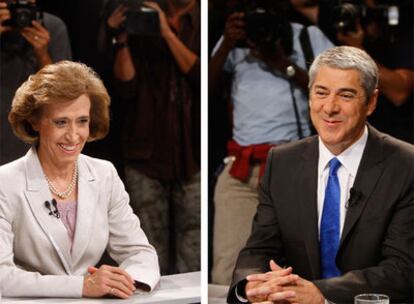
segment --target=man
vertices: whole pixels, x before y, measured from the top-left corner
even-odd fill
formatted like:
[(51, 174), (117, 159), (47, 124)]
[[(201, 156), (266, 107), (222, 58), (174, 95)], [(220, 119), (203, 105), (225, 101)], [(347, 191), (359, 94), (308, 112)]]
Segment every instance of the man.
[[(223, 83), (231, 89), (230, 96), (232, 107), (233, 137), (227, 145), (228, 156), (225, 161), (225, 167), (217, 181), (214, 197), (215, 206), (212, 279), (213, 283), (227, 285), (231, 282), (231, 273), (235, 265), (237, 254), (244, 245), (251, 229), (250, 225), (258, 204), (257, 188), (259, 179), (263, 171), (267, 153), (272, 146), (292, 141), (310, 135), (309, 116), (307, 100), (307, 90), (308, 78), (306, 70), (307, 57), (301, 37), (304, 32), (309, 38), (309, 48), (315, 56), (333, 45), (315, 26), (306, 28), (296, 23), (288, 23), (285, 1), (268, 0), (264, 1), (246, 0), (241, 12), (235, 12), (227, 18), (224, 35), (215, 48), (209, 66), (209, 91), (215, 100), (224, 100), (213, 95), (223, 92)], [(273, 35), (265, 39), (259, 32), (264, 29)], [(253, 21), (266, 19), (275, 21), (270, 24)], [(267, 17), (261, 19), (259, 11), (266, 10)], [(277, 30), (271, 27), (277, 24)]]
[(125, 160), (125, 174), (127, 187), (131, 196), (131, 204), (135, 212), (140, 215), (142, 226), (159, 255), (162, 274), (200, 270), (200, 175), (199, 171), (200, 133), (200, 11), (197, 0), (167, 0), (164, 7), (155, 2), (145, 2), (146, 10), (158, 11), (160, 35), (130, 35), (122, 29), (128, 7), (121, 4), (113, 12), (107, 20), (108, 28), (118, 29), (115, 47), (114, 75), (117, 80), (120, 94), (124, 98), (123, 145), (123, 153)]
[[(357, 47), (367, 52), (376, 61), (379, 71), (379, 96), (376, 110), (368, 121), (377, 129), (395, 137), (414, 144), (414, 109), (414, 59), (412, 55), (414, 51), (414, 38), (412, 13), (414, 9), (412, 0), (409, 2), (405, 1), (405, 5), (399, 3), (399, 12), (401, 12), (399, 20), (399, 25), (396, 29), (392, 29), (389, 25), (385, 25), (383, 21), (380, 17), (368, 19), (363, 22), (356, 22), (355, 31), (345, 32), (347, 33), (337, 32), (337, 41), (342, 44)], [(374, 5), (370, 8), (379, 10), (380, 5)]]
[(414, 230), (413, 222), (414, 146), (379, 132), (366, 123), (367, 118), (375, 109), (378, 93), (378, 70), (374, 61), (363, 51), (357, 48), (343, 46), (329, 49), (317, 57), (310, 69), (309, 78), (311, 119), (319, 135), (272, 149), (268, 157), (266, 170), (260, 186), (260, 201), (254, 221), (251, 235), (244, 249), (240, 252), (228, 298), (230, 303), (267, 301), (276, 303), (283, 301), (294, 303), (322, 303), (326, 300), (337, 302), (351, 302), (356, 294), (377, 292), (389, 295), (392, 301), (412, 302), (414, 269)]
[[(338, 45), (345, 45), (357, 47), (364, 50), (376, 61), (379, 71), (379, 95), (376, 110), (369, 118), (369, 123), (379, 130), (407, 142), (414, 143), (413, 107), (414, 103), (414, 74), (413, 39), (414, 35), (412, 14), (414, 7), (413, 1), (373, 0), (366, 0), (354, 2), (344, 1), (340, 2), (328, 0), (290, 0), (293, 10), (300, 16), (315, 24), (334, 42)], [(358, 11), (358, 16), (352, 17), (346, 14), (351, 9)], [(342, 20), (346, 20), (344, 28), (339, 29)], [(337, 13), (342, 10), (342, 14)]]
[[(43, 12), (42, 17), (37, 20), (32, 20), (30, 26), (20, 27), (14, 24), (10, 24), (12, 17), (9, 7), (10, 3), (0, 0), (0, 164), (4, 164), (22, 156), (26, 153), (30, 146), (21, 142), (13, 133), (7, 119), (13, 97), (18, 87), (26, 80), (29, 75), (33, 74), (45, 65), (62, 60), (70, 60), (72, 57), (70, 44), (68, 34), (65, 25), (61, 19), (54, 15)], [(36, 5), (36, 1), (32, 0), (27, 5)]]

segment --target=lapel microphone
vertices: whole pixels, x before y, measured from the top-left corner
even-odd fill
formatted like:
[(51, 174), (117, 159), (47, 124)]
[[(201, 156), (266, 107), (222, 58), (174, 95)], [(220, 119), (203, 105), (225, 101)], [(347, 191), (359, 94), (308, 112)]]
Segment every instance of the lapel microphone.
[(52, 207), (50, 202), (49, 201), (45, 201), (45, 205), (48, 210), (50, 211), (49, 214), (55, 216), (56, 218), (60, 218), (60, 214), (58, 209), (57, 206), (57, 201), (55, 199), (51, 199), (53, 200), (51, 201), (54, 208), (54, 210), (52, 210)]
[(358, 205), (357, 204), (363, 196), (362, 192), (352, 187), (350, 190), (350, 196), (348, 201), (345, 206), (346, 209), (350, 208), (356, 205)]

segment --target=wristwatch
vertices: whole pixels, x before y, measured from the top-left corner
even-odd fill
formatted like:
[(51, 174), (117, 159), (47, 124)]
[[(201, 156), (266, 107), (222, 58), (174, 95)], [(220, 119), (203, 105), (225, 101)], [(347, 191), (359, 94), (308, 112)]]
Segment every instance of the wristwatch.
[(286, 67), (286, 69), (285, 73), (288, 78), (293, 78), (295, 76), (296, 72), (296, 70), (294, 66), (292, 65), (290, 65)]
[(128, 46), (127, 42), (116, 42), (114, 45), (115, 50), (117, 50), (128, 47)]
[(128, 43), (126, 42), (121, 42), (117, 41), (117, 38), (115, 37), (113, 37), (112, 42), (112, 44), (115, 50), (117, 50), (128, 47)]

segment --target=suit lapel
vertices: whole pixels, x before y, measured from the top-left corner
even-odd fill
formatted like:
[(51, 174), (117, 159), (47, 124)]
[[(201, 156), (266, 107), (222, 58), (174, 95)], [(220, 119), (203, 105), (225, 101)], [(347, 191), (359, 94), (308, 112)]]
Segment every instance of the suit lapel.
[(359, 166), (353, 187), (353, 189), (360, 193), (360, 197), (353, 205), (348, 208), (343, 229), (340, 245), (341, 247), (357, 221), (361, 214), (377, 182), (383, 171), (383, 166), (381, 162), (383, 158), (383, 147), (379, 132), (369, 126), (369, 133), (366, 146)]
[(27, 181), (27, 187), (25, 191), (25, 195), (35, 218), (40, 226), (47, 236), (58, 255), (67, 274), (71, 274), (71, 266), (70, 245), (67, 232), (61, 220), (49, 214), (49, 210), (45, 207), (45, 200), (52, 200), (52, 195), (49, 190), (38, 158), (34, 147), (26, 154), (25, 166)]
[(306, 246), (306, 253), (311, 270), (311, 274), (313, 278), (319, 278), (319, 251), (318, 228), (317, 203), (317, 190), (318, 154), (318, 140), (316, 136), (309, 139), (307, 147), (303, 150), (303, 160), (301, 168), (297, 175), (298, 177), (298, 181), (296, 191), (299, 191), (298, 197), (301, 204), (301, 229), (304, 233), (304, 238)]
[(90, 240), (92, 232), (91, 230), (93, 225), (95, 214), (95, 210), (99, 200), (99, 191), (95, 177), (87, 163), (85, 157), (81, 155), (78, 162), (79, 170), (78, 193), (76, 229), (72, 249), (72, 255), (73, 263), (76, 264), (81, 258)]

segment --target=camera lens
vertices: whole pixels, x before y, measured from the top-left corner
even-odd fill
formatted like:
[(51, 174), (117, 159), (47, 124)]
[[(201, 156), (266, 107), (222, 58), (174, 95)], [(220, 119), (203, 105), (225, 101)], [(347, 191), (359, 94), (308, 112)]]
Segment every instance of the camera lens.
[(281, 26), (281, 18), (274, 12), (261, 7), (258, 7), (254, 9), (246, 12), (245, 20), (246, 22), (246, 32), (248, 39), (254, 43), (258, 49), (264, 50), (265, 49), (273, 49), (276, 42), (280, 39)]
[(360, 12), (358, 6), (350, 3), (345, 3), (338, 6), (334, 8), (333, 14), (334, 26), (337, 31), (344, 32), (356, 31), (356, 20), (360, 17)]
[(31, 10), (29, 9), (23, 8), (19, 8), (21, 9), (17, 9), (15, 15), (15, 22), (16, 26), (20, 27), (24, 27), (31, 26), (31, 22), (33, 18), (32, 14), (33, 15)]

